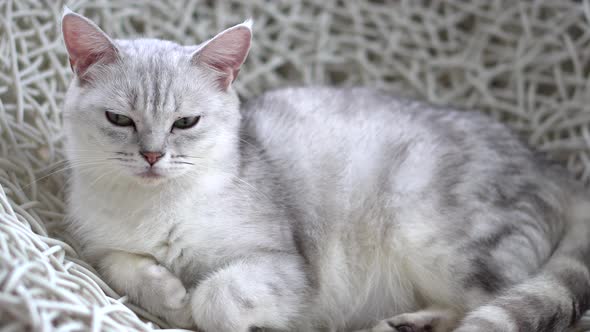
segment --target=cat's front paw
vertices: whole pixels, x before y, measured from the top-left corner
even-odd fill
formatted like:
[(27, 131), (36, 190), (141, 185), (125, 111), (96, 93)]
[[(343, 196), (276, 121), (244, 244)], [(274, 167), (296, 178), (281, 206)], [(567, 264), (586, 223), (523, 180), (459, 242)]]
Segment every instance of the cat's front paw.
[(246, 308), (240, 308), (231, 294), (229, 290), (229, 284), (224, 284), (210, 280), (206, 280), (197, 287), (192, 295), (191, 304), (194, 319), (200, 329), (206, 332), (210, 332), (217, 331), (221, 332), (232, 331), (247, 332), (242, 327), (241, 316), (243, 315)]
[(194, 320), (199, 328), (206, 332), (245, 332), (254, 331), (258, 328), (268, 331), (311, 331), (311, 326), (302, 316), (302, 309), (305, 303), (301, 295), (304, 291), (304, 273), (300, 269), (299, 262), (288, 256), (261, 256), (254, 259), (237, 261), (211, 274), (201, 282), (192, 292), (190, 301)]
[(144, 267), (141, 272), (140, 287), (144, 290), (143, 299), (143, 304), (154, 313), (162, 317), (175, 326), (184, 327), (188, 328), (194, 326), (189, 301), (190, 297), (182, 282), (167, 269), (163, 266), (154, 264)]
[(189, 297), (185, 288), (181, 281), (166, 268), (160, 265), (150, 265), (145, 268), (142, 274), (141, 287), (144, 287), (152, 293), (153, 301), (160, 301), (168, 309), (179, 309), (188, 305)]
[(260, 311), (258, 300), (265, 297), (263, 294), (254, 295), (248, 292), (247, 287), (251, 284), (255, 284), (255, 281), (250, 281), (245, 284), (240, 282), (239, 278), (235, 278), (229, 271), (223, 271), (201, 282), (194, 291), (191, 296), (191, 306), (193, 314), (193, 318), (200, 329), (206, 332), (246, 332), (253, 331), (261, 325), (261, 321), (267, 313)]

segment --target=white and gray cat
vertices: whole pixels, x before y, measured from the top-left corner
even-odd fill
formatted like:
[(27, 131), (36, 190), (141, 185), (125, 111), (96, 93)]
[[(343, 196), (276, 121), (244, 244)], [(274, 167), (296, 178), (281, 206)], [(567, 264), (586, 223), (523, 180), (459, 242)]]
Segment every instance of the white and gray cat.
[(247, 331), (261, 328), (280, 331), (397, 331), (401, 332), (482, 331), (562, 331), (575, 324), (590, 305), (590, 200), (584, 189), (566, 176), (565, 171), (534, 154), (505, 127), (481, 115), (437, 108), (367, 89), (295, 88), (270, 92), (241, 106), (232, 86), (252, 42), (249, 22), (227, 29), (202, 45), (186, 46), (154, 39), (112, 40), (89, 20), (66, 9), (62, 22), (63, 35), (75, 77), (66, 96), (64, 116), (68, 157), (73, 169), (69, 189), (70, 229), (83, 246), (83, 252), (115, 289), (175, 325), (199, 328), (204, 331)]

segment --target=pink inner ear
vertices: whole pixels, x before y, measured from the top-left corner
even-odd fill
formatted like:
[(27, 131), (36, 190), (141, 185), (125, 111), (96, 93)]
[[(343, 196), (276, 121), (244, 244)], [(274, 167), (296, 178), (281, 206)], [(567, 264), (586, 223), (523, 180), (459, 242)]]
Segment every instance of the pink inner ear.
[(222, 89), (227, 89), (230, 84), (234, 81), (238, 74), (241, 66), (245, 60), (250, 47), (251, 37), (251, 32), (249, 28), (245, 26), (239, 26), (224, 32), (217, 36), (209, 42), (200, 50), (194, 55), (193, 62), (198, 64), (202, 63), (213, 69), (217, 72), (221, 74), (219, 81)]
[(115, 47), (104, 33), (97, 27), (82, 17), (73, 14), (69, 15), (65, 15), (62, 21), (62, 28), (64, 39), (69, 56), (70, 64), (75, 73), (81, 78), (85, 75), (89, 67), (96, 63), (101, 63), (105, 64), (116, 60), (117, 52)]

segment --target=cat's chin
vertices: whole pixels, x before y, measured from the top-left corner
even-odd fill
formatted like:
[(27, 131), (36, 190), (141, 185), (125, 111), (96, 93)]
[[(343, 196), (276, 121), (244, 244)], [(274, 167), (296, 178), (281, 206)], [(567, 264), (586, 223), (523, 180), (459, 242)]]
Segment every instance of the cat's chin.
[(152, 170), (148, 170), (137, 174), (136, 178), (141, 184), (150, 185), (156, 185), (165, 182), (168, 178), (168, 177), (160, 172), (159, 172)]

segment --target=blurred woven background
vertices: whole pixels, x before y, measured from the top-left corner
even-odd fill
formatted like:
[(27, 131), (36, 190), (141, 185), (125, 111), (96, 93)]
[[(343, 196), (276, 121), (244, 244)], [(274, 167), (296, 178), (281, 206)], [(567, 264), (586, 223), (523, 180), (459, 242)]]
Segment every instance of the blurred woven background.
[[(590, 1), (462, 0), (436, 1), (402, 0), (343, 1), (329, 0), (273, 1), (253, 0), (233, 1), (165, 0), (101, 1), (67, 1), (70, 8), (90, 17), (115, 38), (146, 36), (170, 39), (186, 44), (199, 43), (225, 28), (251, 17), (255, 20), (254, 44), (247, 63), (235, 85), (242, 96), (248, 98), (269, 89), (296, 84), (368, 85), (419, 97), (435, 103), (482, 110), (507, 123), (524, 135), (532, 145), (561, 161), (582, 181), (590, 183)], [(5, 194), (0, 191), (0, 325), (8, 331), (43, 330), (75, 331), (100, 330), (148, 330), (155, 325), (142, 323), (95, 274), (76, 254), (75, 244), (60, 229), (64, 208), (63, 196), (67, 174), (63, 160), (60, 110), (65, 90), (71, 76), (60, 34), (59, 20), (63, 1), (0, 0), (0, 185)], [(144, 314), (144, 318), (158, 323), (157, 318)]]

